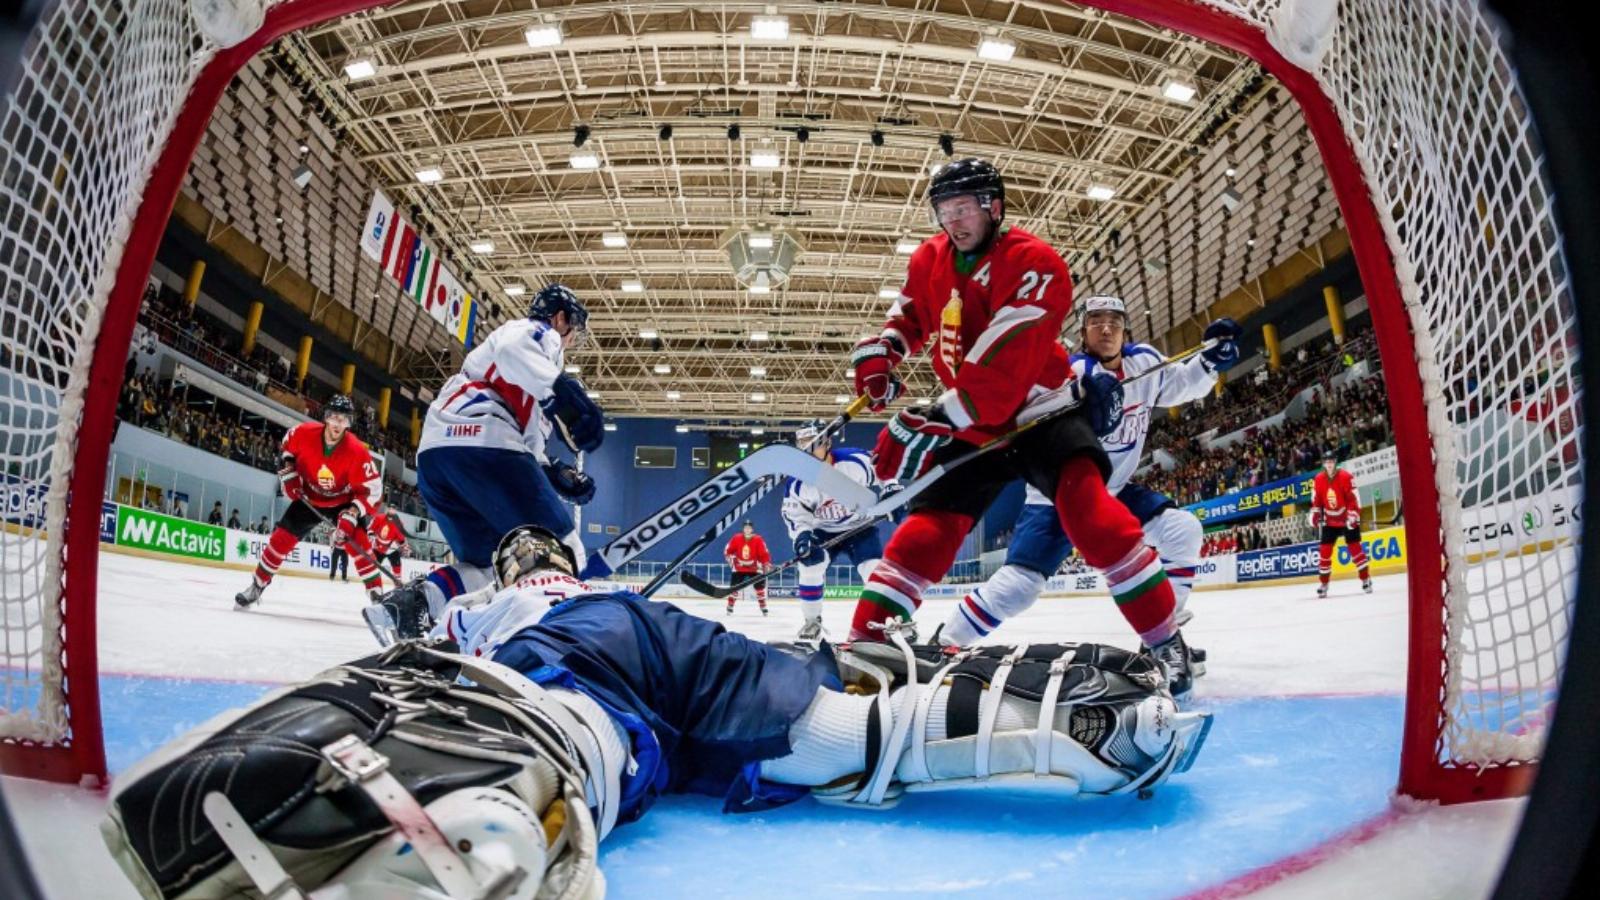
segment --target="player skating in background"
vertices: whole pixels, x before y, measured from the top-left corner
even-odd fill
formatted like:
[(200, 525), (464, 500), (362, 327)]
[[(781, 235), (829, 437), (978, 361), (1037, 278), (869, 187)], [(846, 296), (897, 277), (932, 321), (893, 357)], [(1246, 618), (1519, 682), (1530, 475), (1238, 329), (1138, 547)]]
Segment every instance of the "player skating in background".
[[(757, 534), (752, 521), (747, 520), (742, 523), (741, 532), (733, 536), (725, 547), (725, 560), (737, 576), (744, 576), (765, 572), (771, 567), (771, 556), (764, 538)], [(758, 580), (752, 585), (762, 616), (768, 615), (767, 598), (767, 586), (765, 580)], [(731, 615), (738, 597), (738, 593), (727, 595), (726, 614)]]
[(403, 551), (408, 549), (407, 536), (397, 515), (390, 511), (384, 503), (380, 502), (369, 526), (369, 537), (374, 559), (381, 564), (387, 563), (396, 580), (401, 580)]
[(1343, 537), (1365, 592), (1372, 593), (1373, 587), (1369, 574), (1368, 559), (1361, 540), (1361, 503), (1351, 473), (1339, 468), (1336, 453), (1330, 449), (1324, 452), (1322, 460), (1323, 468), (1314, 478), (1311, 509), (1309, 519), (1311, 526), (1319, 531), (1319, 583), (1317, 597), (1327, 597), (1332, 568), (1332, 555), (1336, 540)]
[[(594, 498), (594, 481), (571, 465), (550, 461), (545, 450), (553, 428), (559, 423), (576, 452), (597, 450), (603, 439), (603, 413), (576, 377), (563, 371), (565, 351), (580, 345), (586, 335), (587, 310), (572, 291), (561, 284), (543, 287), (531, 301), (528, 316), (502, 324), (467, 355), (461, 372), (445, 383), (427, 413), (417, 454), (418, 490), (454, 554), (455, 562), (386, 595), (381, 608), (368, 609), (367, 617), (375, 632), (430, 610), (435, 617), (449, 599), (490, 583), (490, 558), (501, 535), (530, 520), (558, 534), (581, 559), (584, 551), (567, 502), (581, 505)], [(391, 622), (378, 620), (386, 610)]]
[[(1207, 714), (1179, 712), (1151, 658), (1098, 644), (1045, 644), (954, 654), (904, 644), (809, 650), (762, 644), (672, 606), (624, 591), (601, 592), (577, 579), (571, 549), (542, 528), (519, 528), (493, 553), (497, 589), (487, 602), (452, 604), (435, 633), (455, 642), (404, 643), (214, 720), (148, 757), (119, 779), (102, 830), (115, 860), (151, 896), (297, 895), (364, 897), (597, 897), (605, 894), (597, 845), (617, 827), (641, 818), (663, 794), (695, 793), (722, 798), (725, 812), (758, 812), (805, 797), (866, 808), (887, 805), (906, 791), (1023, 783), (1067, 796), (1148, 795), (1192, 763), (1206, 736)], [(937, 803), (918, 814), (938, 818)]]
[(852, 356), (857, 394), (867, 393), (874, 409), (881, 409), (902, 390), (893, 370), (904, 357), (926, 346), (935, 371), (948, 390), (929, 407), (900, 411), (880, 435), (875, 452), (877, 474), (884, 480), (909, 481), (925, 468), (1052, 412), (1077, 407), (1024, 432), (1009, 446), (978, 464), (952, 471), (910, 502), (908, 517), (896, 529), (858, 604), (852, 627), (851, 640), (877, 640), (885, 620), (912, 618), (926, 589), (946, 575), (966, 534), (1007, 484), (1020, 477), (1052, 499), (1066, 533), (1089, 563), (1105, 571), (1121, 612), (1145, 644), (1168, 656), (1167, 641), (1179, 641), (1172, 589), (1155, 551), (1145, 544), (1138, 520), (1105, 489), (1113, 467), (1097, 436), (1112, 431), (1122, 410), (1118, 380), (1105, 371), (1074, 379), (1058, 336), (1072, 305), (1072, 280), (1063, 261), (1048, 243), (1016, 227), (1002, 227), (1006, 198), (1000, 174), (989, 163), (969, 158), (945, 165), (933, 178), (927, 195), (942, 232), (921, 244), (909, 262), (907, 280), (881, 334), (858, 342)]
[(366, 529), (368, 519), (381, 498), (381, 475), (367, 446), (349, 428), (355, 410), (349, 397), (337, 394), (322, 407), (322, 421), (301, 423), (286, 432), (280, 457), (279, 476), (283, 494), (290, 502), (262, 550), (249, 587), (235, 595), (236, 607), (243, 609), (254, 605), (294, 547), (317, 525), (327, 520), (332, 524), (331, 543), (337, 548), (348, 542), (367, 552), (355, 553), (357, 573), (372, 600), (382, 594), (380, 575), (371, 560)]
[[(792, 480), (786, 485), (781, 512), (792, 543), (794, 555), (799, 561), (797, 596), (800, 602), (804, 620), (798, 636), (803, 641), (819, 640), (822, 635), (822, 600), (827, 570), (833, 559), (850, 558), (863, 581), (867, 580), (883, 555), (882, 544), (876, 528), (862, 530), (855, 538), (834, 547), (831, 554), (820, 546), (843, 533), (856, 529), (865, 521), (859, 510), (848, 507), (811, 485)], [(831, 437), (824, 438), (825, 423), (813, 422), (796, 431), (796, 446), (805, 447), (809, 441), (812, 455), (826, 461), (853, 480), (869, 488), (879, 488), (870, 453), (860, 449), (847, 447), (833, 448)]]
[[(1198, 355), (1124, 387), (1123, 412), (1118, 428), (1100, 439), (1114, 467), (1106, 487), (1140, 522), (1146, 539), (1159, 554), (1173, 591), (1179, 627), (1191, 617), (1184, 609), (1200, 559), (1203, 531), (1200, 521), (1163, 494), (1131, 481), (1141, 458), (1152, 415), (1156, 409), (1182, 405), (1205, 396), (1216, 382), (1216, 373), (1232, 367), (1240, 359), (1236, 342), (1241, 328), (1226, 317), (1209, 324), (1204, 337), (1218, 342)], [(1045, 584), (1074, 549), (1047, 497), (1030, 485), (1007, 551), (1005, 565), (960, 601), (940, 630), (940, 641), (964, 647), (990, 634), (999, 624), (1033, 606)], [(1152, 346), (1128, 341), (1126, 306), (1121, 298), (1101, 294), (1083, 300), (1082, 350), (1070, 358), (1075, 373), (1080, 377), (1098, 369), (1125, 380), (1166, 362), (1166, 358)], [(1174, 694), (1180, 697), (1189, 691), (1193, 677), (1204, 673), (1203, 658), (1195, 649), (1182, 654), (1186, 641), (1169, 642), (1163, 661), (1168, 667)]]

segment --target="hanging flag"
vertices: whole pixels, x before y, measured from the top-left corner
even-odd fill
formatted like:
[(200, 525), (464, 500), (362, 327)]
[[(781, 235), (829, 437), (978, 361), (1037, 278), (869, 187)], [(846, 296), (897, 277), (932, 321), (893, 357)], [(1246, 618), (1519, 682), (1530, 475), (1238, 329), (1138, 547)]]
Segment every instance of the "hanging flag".
[(362, 252), (378, 263), (383, 272), (432, 317), (446, 327), (463, 344), (470, 347), (475, 326), (476, 304), (452, 272), (442, 264), (441, 255), (423, 241), (420, 233), (400, 216), (390, 201), (379, 191), (375, 191), (360, 241)]

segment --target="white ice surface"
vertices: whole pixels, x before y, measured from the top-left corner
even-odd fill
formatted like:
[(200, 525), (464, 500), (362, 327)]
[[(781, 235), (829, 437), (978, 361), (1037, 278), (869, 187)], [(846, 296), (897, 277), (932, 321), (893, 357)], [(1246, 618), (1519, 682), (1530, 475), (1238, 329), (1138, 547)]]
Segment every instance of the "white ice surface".
[[(100, 660), (104, 672), (283, 683), (304, 678), (329, 665), (371, 652), (374, 645), (358, 614), (366, 599), (358, 585), (286, 576), (270, 587), (258, 612), (233, 612), (231, 596), (247, 582), (248, 573), (107, 554), (101, 555)], [(1198, 592), (1190, 600), (1196, 618), (1184, 633), (1213, 656), (1200, 690), (1209, 697), (1399, 693), (1403, 690), (1406, 624), (1404, 576), (1382, 576), (1370, 597), (1349, 581), (1335, 582), (1332, 597), (1317, 601), (1311, 584)], [(1409, 812), (1380, 834), (1270, 888), (1272, 897), (1374, 896), (1397, 897), (1468, 896), (1488, 894), (1519, 817), (1521, 801)], [(49, 896), (63, 898), (136, 896), (105, 851), (96, 830), (104, 805), (104, 794), (5, 778), (4, 789)], [(1109, 599), (1050, 599), (995, 634), (998, 641), (1069, 639), (1132, 645), (1134, 640)], [(696, 597), (679, 600), (681, 606), (761, 639), (791, 639), (801, 620), (795, 602), (774, 600), (770, 617), (761, 617), (750, 600), (726, 618), (721, 601)], [(831, 635), (845, 635), (854, 604), (829, 601), (823, 617)], [(954, 601), (931, 599), (922, 612), (928, 631), (943, 618)]]

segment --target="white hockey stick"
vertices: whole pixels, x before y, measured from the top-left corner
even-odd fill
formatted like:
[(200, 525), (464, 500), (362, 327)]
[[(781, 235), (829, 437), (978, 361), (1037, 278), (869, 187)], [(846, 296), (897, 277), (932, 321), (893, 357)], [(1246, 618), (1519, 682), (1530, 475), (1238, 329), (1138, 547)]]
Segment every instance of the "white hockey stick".
[(806, 452), (785, 444), (770, 444), (757, 450), (739, 462), (698, 485), (625, 531), (602, 548), (591, 554), (582, 574), (584, 578), (604, 577), (728, 499), (767, 476), (787, 476), (814, 486), (848, 506), (867, 507), (876, 501), (875, 493)]

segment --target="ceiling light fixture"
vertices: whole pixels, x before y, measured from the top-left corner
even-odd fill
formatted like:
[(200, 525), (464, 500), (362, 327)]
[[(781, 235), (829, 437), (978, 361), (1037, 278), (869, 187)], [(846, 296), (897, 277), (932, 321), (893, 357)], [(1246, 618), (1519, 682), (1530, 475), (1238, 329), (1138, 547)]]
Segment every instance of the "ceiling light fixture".
[(414, 176), (419, 183), (426, 184), (432, 184), (439, 183), (443, 178), (443, 172), (437, 167), (427, 167), (414, 172)]
[(617, 424), (610, 422), (605, 422), (603, 425), (603, 430), (607, 432), (615, 432), (617, 429)]
[(754, 17), (751, 21), (750, 33), (752, 38), (756, 40), (777, 41), (787, 40), (789, 36), (789, 21), (787, 16), (778, 16), (770, 15)]
[(750, 164), (752, 168), (765, 169), (777, 169), (781, 163), (781, 158), (777, 152), (768, 150), (758, 150), (752, 152), (750, 158)]
[(761, 378), (767, 376), (767, 369), (762, 366), (751, 366), (748, 373), (753, 377)]
[(557, 46), (562, 42), (563, 37), (559, 25), (553, 24), (543, 24), (527, 28), (524, 33), (525, 39), (530, 48), (539, 49)]
[(376, 66), (370, 59), (362, 58), (353, 60), (346, 64), (344, 69), (347, 76), (351, 81), (363, 80), (376, 74)]
[(878, 290), (878, 297), (882, 299), (896, 299), (900, 297), (901, 293), (899, 288), (886, 286)]
[(770, 337), (769, 332), (762, 330), (758, 330), (750, 332), (750, 340), (755, 341), (769, 341)]
[(751, 394), (749, 398), (751, 402), (760, 403), (766, 402), (768, 398), (766, 393), (761, 392), (756, 392)]
[(1172, 74), (1165, 80), (1162, 86), (1162, 94), (1168, 99), (1181, 103), (1190, 103), (1199, 91), (1189, 78)]
[(670, 374), (672, 370), (670, 365), (664, 364), (656, 364), (653, 368), (654, 373), (659, 374)]
[(680, 391), (675, 390), (671, 390), (666, 392), (665, 396), (668, 401), (678, 401), (682, 399), (682, 395)]
[[(631, 279), (620, 282), (619, 289), (624, 293), (642, 293), (644, 289), (642, 282), (638, 280)], [(649, 337), (655, 337), (653, 331)], [(641, 337), (645, 336), (641, 332)]]
[(748, 237), (748, 246), (755, 249), (769, 249), (773, 247), (774, 241), (772, 232), (768, 231), (752, 231)]
[[(685, 424), (677, 424), (674, 429), (676, 433), (685, 434), (689, 432), (689, 427)], [(676, 399), (671, 395), (677, 392), (669, 392), (668, 399)]]
[(765, 434), (765, 428), (757, 426), (750, 428), (750, 434), (758, 436)]
[(1011, 60), (1014, 56), (1017, 48), (1015, 43), (996, 37), (986, 37), (981, 39), (976, 49), (979, 58), (994, 61), (1002, 62)]
[(614, 231), (602, 233), (602, 245), (608, 248), (624, 248), (628, 246), (628, 236), (623, 232)]
[(474, 241), (469, 244), (471, 251), (477, 254), (484, 255), (493, 253), (495, 249), (495, 245), (492, 240), (482, 239)]
[(1108, 201), (1115, 196), (1115, 189), (1110, 186), (1102, 184), (1092, 184), (1087, 189), (1085, 193), (1089, 199), (1097, 201)]
[(600, 158), (592, 151), (584, 150), (572, 154), (569, 158), (569, 166), (575, 170), (595, 170), (600, 168)]
[(574, 365), (568, 365), (563, 369), (566, 373), (575, 375), (580, 373), (581, 367)]
[(895, 244), (895, 253), (903, 255), (912, 255), (921, 244), (913, 238), (903, 238)]
[(521, 285), (510, 285), (503, 288), (503, 293), (509, 297), (518, 297), (523, 296), (526, 292), (526, 288)]

